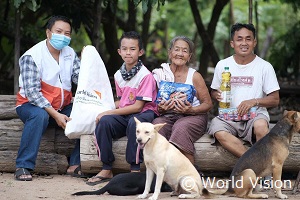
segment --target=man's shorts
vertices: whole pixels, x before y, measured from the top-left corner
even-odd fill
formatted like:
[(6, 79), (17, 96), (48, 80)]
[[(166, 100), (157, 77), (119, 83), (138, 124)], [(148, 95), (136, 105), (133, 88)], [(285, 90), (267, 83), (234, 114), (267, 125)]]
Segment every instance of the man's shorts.
[(213, 144), (215, 143), (215, 137), (214, 134), (219, 131), (225, 131), (237, 137), (242, 139), (243, 141), (248, 142), (252, 145), (253, 143), (253, 137), (252, 139), (253, 133), (253, 126), (255, 121), (259, 119), (265, 119), (267, 122), (269, 127), (269, 121), (267, 117), (263, 114), (258, 114), (256, 117), (247, 121), (242, 121), (234, 122), (236, 121), (225, 120), (218, 117), (213, 118), (210, 126), (207, 133), (213, 136), (214, 138), (213, 142), (211, 143)]

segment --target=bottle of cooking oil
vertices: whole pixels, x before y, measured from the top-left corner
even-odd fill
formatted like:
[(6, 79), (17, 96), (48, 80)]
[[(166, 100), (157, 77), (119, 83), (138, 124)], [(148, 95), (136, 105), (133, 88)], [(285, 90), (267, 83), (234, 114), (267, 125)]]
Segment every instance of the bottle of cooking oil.
[(220, 87), (222, 100), (219, 103), (219, 108), (230, 108), (231, 96), (231, 83), (230, 85), (231, 73), (229, 71), (229, 67), (224, 67), (224, 71), (222, 73), (222, 82)]

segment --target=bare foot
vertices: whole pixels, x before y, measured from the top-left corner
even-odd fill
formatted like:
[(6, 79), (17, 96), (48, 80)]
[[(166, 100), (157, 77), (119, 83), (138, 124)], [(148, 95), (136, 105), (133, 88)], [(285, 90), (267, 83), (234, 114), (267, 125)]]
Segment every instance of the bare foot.
[(135, 173), (137, 172), (140, 172), (140, 170), (132, 170), (130, 171)]
[(69, 166), (68, 170), (67, 168), (67, 173), (73, 173), (75, 170), (76, 169), (80, 166), (78, 165), (72, 165), (74, 166)]
[(94, 176), (89, 179), (88, 179), (86, 183), (89, 185), (95, 185), (100, 183), (106, 181), (110, 180), (113, 176), (113, 174), (111, 170), (101, 170), (98, 174)]
[(114, 177), (113, 176), (113, 174), (111, 170), (102, 170), (95, 176), (100, 176), (110, 178)]

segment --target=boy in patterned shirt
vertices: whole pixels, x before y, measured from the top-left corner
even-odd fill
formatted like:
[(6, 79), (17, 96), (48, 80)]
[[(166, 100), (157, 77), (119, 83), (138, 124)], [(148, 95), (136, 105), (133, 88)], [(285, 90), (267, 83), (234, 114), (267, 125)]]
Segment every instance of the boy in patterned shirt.
[(141, 39), (138, 33), (132, 31), (130, 32), (125, 32), (120, 39), (118, 53), (123, 58), (124, 63), (114, 76), (116, 88), (116, 92), (118, 99), (115, 103), (116, 109), (103, 112), (98, 115), (96, 119), (97, 126), (96, 127), (95, 134), (98, 147), (99, 156), (103, 164), (102, 170), (95, 176), (89, 179), (86, 183), (89, 185), (95, 185), (108, 180), (113, 177), (112, 168), (112, 163), (114, 162), (115, 158), (112, 151), (112, 140), (127, 136), (128, 140), (126, 151), (126, 160), (130, 165), (131, 171), (135, 172), (140, 170), (140, 163), (144, 160), (140, 154), (139, 164), (136, 164), (136, 155), (137, 147), (135, 131), (136, 133), (136, 125), (134, 117), (138, 118), (141, 122), (152, 122), (157, 115), (157, 108), (155, 103), (157, 92), (155, 79), (152, 74), (143, 64), (138, 58), (143, 55), (144, 52)]

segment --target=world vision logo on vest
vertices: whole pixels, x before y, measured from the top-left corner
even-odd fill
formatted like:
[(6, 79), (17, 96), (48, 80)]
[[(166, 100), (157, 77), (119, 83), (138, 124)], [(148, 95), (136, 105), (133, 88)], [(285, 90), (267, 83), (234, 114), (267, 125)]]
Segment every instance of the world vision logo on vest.
[(68, 60), (72, 59), (72, 55), (70, 54), (66, 55), (64, 55), (64, 60)]
[(99, 97), (101, 100), (101, 92), (94, 90), (94, 91)]

